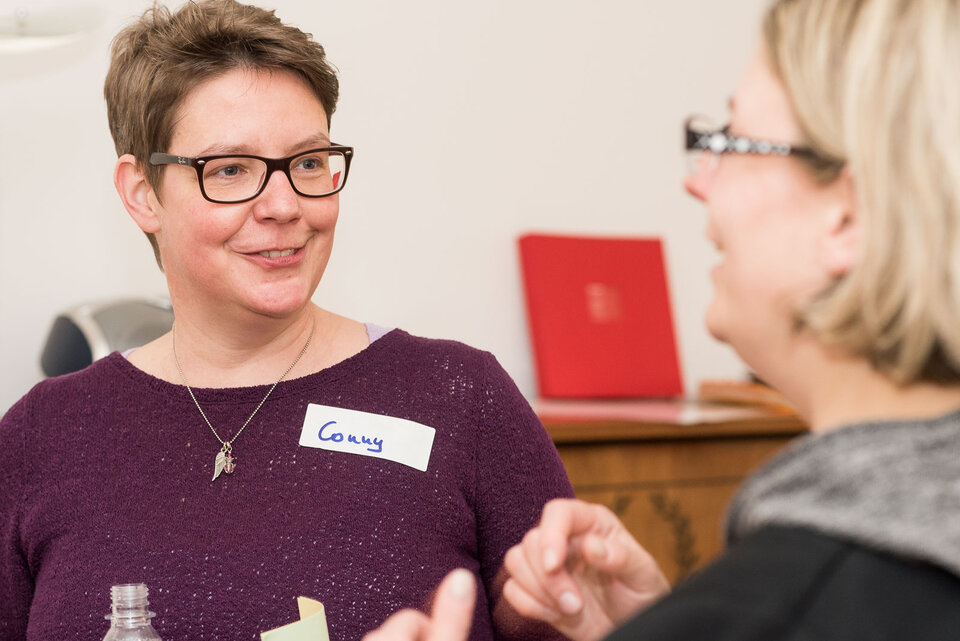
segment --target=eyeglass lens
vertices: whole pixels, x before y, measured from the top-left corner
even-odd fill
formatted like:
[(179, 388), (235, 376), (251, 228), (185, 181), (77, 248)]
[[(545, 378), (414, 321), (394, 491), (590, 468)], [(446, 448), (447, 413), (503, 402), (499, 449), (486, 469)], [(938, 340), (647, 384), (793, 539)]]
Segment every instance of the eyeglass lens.
[(719, 161), (719, 153), (727, 144), (727, 135), (717, 127), (713, 121), (701, 116), (696, 116), (687, 121), (685, 129), (685, 168), (688, 175), (692, 175), (702, 171), (711, 171)]
[[(239, 201), (250, 198), (259, 192), (264, 183), (267, 172), (267, 164), (257, 158), (225, 157), (207, 161), (203, 167), (202, 174), (203, 188), (208, 197), (214, 200), (226, 202)], [(315, 151), (293, 158), (289, 165), (289, 175), (296, 191), (308, 196), (321, 196), (333, 193), (339, 188), (345, 173), (346, 161), (343, 153), (334, 151)]]

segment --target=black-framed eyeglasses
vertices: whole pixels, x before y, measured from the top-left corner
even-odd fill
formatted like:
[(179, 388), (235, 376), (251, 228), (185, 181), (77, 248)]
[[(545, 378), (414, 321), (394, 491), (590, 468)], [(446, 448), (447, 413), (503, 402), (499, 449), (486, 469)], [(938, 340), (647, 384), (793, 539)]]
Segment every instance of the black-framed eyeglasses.
[(728, 126), (718, 128), (708, 119), (702, 116), (691, 116), (684, 121), (685, 147), (689, 159), (688, 166), (689, 172), (697, 171), (703, 154), (711, 154), (714, 158), (714, 164), (719, 156), (726, 154), (779, 156), (797, 156), (821, 165), (826, 160), (812, 148), (765, 140), (731, 135)]
[(332, 195), (342, 190), (345, 185), (354, 150), (350, 146), (333, 145), (306, 151), (284, 158), (277, 159), (245, 154), (213, 155), (191, 158), (158, 152), (152, 153), (149, 159), (150, 165), (164, 165), (168, 164), (194, 167), (196, 171), (201, 192), (204, 198), (211, 202), (223, 204), (241, 203), (256, 198), (265, 188), (273, 172), (280, 171), (285, 174), (295, 193), (303, 197), (316, 198)]

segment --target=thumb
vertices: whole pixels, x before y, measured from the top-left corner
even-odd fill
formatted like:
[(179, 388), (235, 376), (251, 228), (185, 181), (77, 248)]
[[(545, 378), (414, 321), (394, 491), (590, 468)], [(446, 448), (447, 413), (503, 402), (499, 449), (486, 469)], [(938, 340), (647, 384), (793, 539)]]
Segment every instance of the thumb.
[(671, 588), (656, 560), (632, 538), (608, 540), (592, 535), (586, 538), (583, 544), (583, 555), (590, 566), (617, 579), (637, 592), (656, 598), (666, 593)]
[(426, 641), (466, 641), (472, 624), (476, 594), (476, 582), (473, 574), (464, 569), (458, 569), (449, 573), (440, 584), (431, 612), (431, 626)]

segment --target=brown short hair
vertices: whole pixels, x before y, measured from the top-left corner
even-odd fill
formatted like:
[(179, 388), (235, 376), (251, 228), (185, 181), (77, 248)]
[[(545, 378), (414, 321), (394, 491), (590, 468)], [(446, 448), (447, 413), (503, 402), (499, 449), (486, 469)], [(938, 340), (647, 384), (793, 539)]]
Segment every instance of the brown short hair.
[(776, 0), (765, 17), (764, 40), (774, 67), (787, 90), (810, 146), (825, 156), (842, 159), (853, 179), (857, 202), (862, 212), (862, 248), (856, 266), (797, 313), (798, 325), (812, 332), (822, 341), (867, 358), (880, 371), (901, 384), (917, 381), (952, 384), (960, 380), (960, 109), (960, 85), (952, 81), (960, 42), (960, 0)]
[[(118, 155), (133, 154), (153, 188), (158, 190), (164, 167), (150, 166), (148, 159), (152, 152), (166, 151), (172, 137), (177, 111), (187, 95), (202, 82), (236, 68), (291, 71), (301, 77), (313, 91), (325, 109), (328, 125), (338, 100), (339, 82), (322, 46), (298, 28), (283, 24), (274, 12), (228, 0), (192, 0), (174, 13), (156, 3), (137, 20), (118, 33), (112, 42), (111, 61), (104, 88), (110, 130)], [(160, 256), (155, 236), (147, 234), (161, 269)]]

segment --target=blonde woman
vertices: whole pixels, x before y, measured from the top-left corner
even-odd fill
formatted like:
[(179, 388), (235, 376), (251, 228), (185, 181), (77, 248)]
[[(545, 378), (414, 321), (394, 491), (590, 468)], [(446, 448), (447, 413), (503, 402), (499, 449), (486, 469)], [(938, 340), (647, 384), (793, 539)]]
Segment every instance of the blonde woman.
[[(574, 501), (551, 501), (537, 526), (507, 555), (505, 596), (521, 613), (549, 622), (571, 639), (785, 639), (956, 640), (960, 624), (960, 308), (960, 88), (953, 78), (960, 55), (960, 2), (953, 0), (778, 0), (765, 17), (762, 41), (731, 100), (729, 125), (715, 128), (694, 117), (686, 122), (686, 147), (698, 159), (684, 186), (707, 206), (707, 234), (724, 256), (711, 273), (716, 292), (705, 317), (710, 333), (734, 347), (749, 365), (793, 401), (813, 431), (748, 479), (730, 507), (726, 532), (729, 550), (716, 562), (669, 592), (657, 566), (607, 509)], [(431, 618), (410, 611), (396, 616), (369, 639), (433, 639), (454, 629), (470, 606), (470, 587), (462, 575), (451, 575), (438, 598), (446, 605)]]

